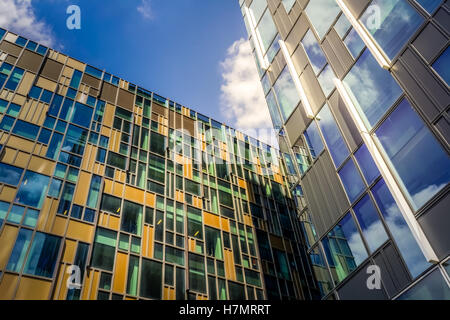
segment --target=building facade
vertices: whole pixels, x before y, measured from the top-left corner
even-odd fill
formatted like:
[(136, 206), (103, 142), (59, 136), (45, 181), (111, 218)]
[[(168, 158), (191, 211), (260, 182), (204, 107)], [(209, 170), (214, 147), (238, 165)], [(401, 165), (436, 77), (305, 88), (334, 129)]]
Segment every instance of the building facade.
[(0, 299), (131, 299), (250, 299), (311, 299), (319, 297), (297, 213), (295, 201), (289, 189), (284, 161), (277, 150), (199, 113), (117, 77), (0, 28)]
[(279, 135), (280, 151), (286, 161), (291, 191), (296, 198), (315, 278), (318, 282), (322, 299), (450, 299), (449, 278), (450, 230), (450, 124), (450, 72), (450, 2), (436, 0), (239, 0), (274, 127)]

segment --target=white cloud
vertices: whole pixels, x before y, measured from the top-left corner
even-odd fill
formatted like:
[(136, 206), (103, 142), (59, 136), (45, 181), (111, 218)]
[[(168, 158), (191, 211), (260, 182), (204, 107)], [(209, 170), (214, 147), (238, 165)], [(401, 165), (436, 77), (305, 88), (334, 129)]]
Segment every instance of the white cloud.
[(34, 12), (32, 5), (32, 0), (0, 0), (0, 26), (2, 27), (31, 39), (49, 47), (55, 47), (55, 39), (51, 28), (43, 21), (38, 20)]
[(228, 48), (226, 59), (220, 63), (222, 73), (223, 83), (221, 87), (221, 113), (230, 121), (230, 125), (238, 130), (264, 142), (270, 145), (277, 146), (277, 140), (274, 133), (270, 116), (251, 50), (250, 43), (242, 38), (236, 41)]
[(137, 11), (146, 19), (150, 20), (154, 18), (153, 10), (152, 9), (150, 4), (150, 0), (141, 0), (141, 5), (137, 7)]

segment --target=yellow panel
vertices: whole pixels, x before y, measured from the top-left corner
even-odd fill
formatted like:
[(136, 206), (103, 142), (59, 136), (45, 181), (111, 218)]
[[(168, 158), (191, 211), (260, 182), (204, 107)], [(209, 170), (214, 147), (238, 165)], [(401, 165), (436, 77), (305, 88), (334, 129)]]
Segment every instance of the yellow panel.
[(66, 64), (71, 67), (80, 70), (82, 72), (84, 72), (85, 68), (85, 64), (76, 60), (72, 58), (68, 57), (67, 62)]
[(115, 293), (119, 293), (123, 294), (125, 291), (125, 287), (127, 271), (128, 261), (128, 255), (123, 253), (118, 252), (116, 256), (114, 275), (113, 290)]
[(102, 126), (101, 133), (101, 134), (109, 137), (111, 133), (111, 129), (108, 128), (104, 126)]
[(18, 167), (25, 168), (27, 165), (30, 158), (30, 154), (19, 151), (17, 155), (15, 160), (14, 165)]
[(54, 235), (64, 236), (66, 230), (67, 222), (68, 219), (63, 217), (57, 216), (56, 216), (54, 224), (51, 233), (56, 234)]
[(16, 192), (16, 188), (13, 188), (5, 185), (2, 190), (0, 194), (0, 200), (8, 202), (13, 202)]
[(35, 172), (50, 176), (53, 174), (54, 170), (55, 163), (52, 162), (48, 160), (34, 156), (32, 156), (29, 165), (29, 169)]
[(92, 283), (94, 276), (94, 272), (90, 271), (91, 272), (86, 272), (84, 285), (82, 288), (81, 300), (89, 300), (89, 295), (92, 284)]
[(131, 297), (126, 297), (125, 300), (135, 301), (138, 299)]
[(67, 232), (67, 237), (68, 237), (79, 240), (84, 242), (88, 242), (88, 243), (92, 241), (93, 234), (94, 232), (94, 227), (91, 225), (84, 223), (70, 220), (69, 225)]
[(13, 299), (17, 284), (18, 276), (9, 274), (5, 274), (0, 284), (0, 300), (11, 300)]
[(55, 288), (53, 292), (53, 300), (65, 300), (67, 288), (66, 283), (67, 283), (67, 279), (69, 275), (65, 273), (67, 268), (65, 264), (64, 263), (60, 263), (58, 267), (58, 271), (56, 280), (55, 284)]
[(246, 189), (247, 187), (245, 180), (238, 178), (238, 183), (240, 188), (242, 188)]
[(197, 251), (195, 249), (195, 239), (189, 239), (188, 244), (188, 249), (189, 251), (193, 252)]
[(118, 231), (119, 229), (120, 221), (120, 217), (118, 217), (113, 215), (109, 215), (109, 220), (108, 227), (111, 229)]
[(142, 254), (146, 257), (152, 258), (153, 256), (153, 246), (154, 232), (154, 228), (146, 225), (144, 227), (143, 241), (142, 246)]
[(14, 136), (10, 136), (7, 145), (8, 146), (15, 148), (19, 147), (20, 145), (20, 149), (27, 152), (32, 153), (34, 145), (34, 142), (27, 140)]
[(115, 111), (115, 107), (112, 105), (107, 103), (105, 107), (105, 109), (103, 121), (103, 125), (105, 126), (112, 127), (113, 123), (114, 115)]
[(221, 217), (220, 220), (221, 218), (221, 223), (222, 229), (223, 231), (230, 232), (230, 229), (229, 220), (225, 218)]
[(108, 216), (105, 213), (101, 212), (98, 217), (98, 225), (101, 226), (106, 227), (107, 220)]
[(243, 215), (244, 220), (244, 224), (249, 225), (247, 226), (252, 226), (253, 228), (253, 222), (251, 216), (247, 215)]
[(62, 260), (63, 262), (72, 263), (74, 259), (76, 250), (76, 242), (71, 240), (66, 239), (65, 242), (65, 244), (63, 256)]
[(74, 70), (73, 68), (67, 66), (65, 67), (64, 67), (63, 71), (63, 75), (67, 77), (67, 78), (71, 78), (73, 74)]
[(51, 286), (51, 281), (48, 281), (26, 277), (22, 277), (15, 297), (16, 300), (48, 300)]
[(234, 259), (232, 251), (228, 250), (224, 250), (225, 270), (226, 278), (232, 280), (236, 281), (235, 267), (234, 263)]
[[(17, 150), (10, 148), (6, 147), (5, 149), (4, 147), (4, 154), (3, 152), (2, 162), (5, 163), (9, 164), (13, 164), (17, 153)], [(16, 147), (18, 147), (17, 145)]]
[(104, 179), (104, 193), (111, 194), (113, 193), (113, 181), (108, 179)]
[(144, 203), (145, 192), (142, 190), (129, 186), (125, 186), (125, 193), (124, 198), (131, 201), (141, 204)]
[(99, 279), (100, 272), (96, 271), (94, 273), (91, 292), (90, 299), (95, 301), (97, 292), (98, 291)]
[(204, 224), (218, 229), (222, 229), (220, 227), (220, 217), (216, 215), (207, 212), (203, 212)]
[[(117, 197), (123, 198), (122, 197), (124, 190), (124, 184), (116, 182), (114, 182), (113, 187), (113, 195), (115, 195)], [(117, 173), (117, 170), (116, 171)]]
[(28, 94), (29, 91), (33, 83), (35, 76), (34, 74), (29, 72), (25, 72), (25, 73), (19, 86), (17, 90), (17, 93), (24, 95)]
[(37, 230), (39, 231), (50, 232), (53, 224), (53, 222), (56, 217), (56, 213), (57, 209), (58, 201), (47, 197), (44, 201), (43, 207), (39, 216), (37, 226)]
[(57, 84), (56, 82), (52, 81), (42, 77), (39, 77), (37, 82), (37, 86), (41, 87), (42, 88), (46, 89), (53, 92), (54, 91), (56, 90)]
[(177, 190), (176, 193), (176, 201), (180, 202), (184, 202), (184, 193), (180, 191)]
[(26, 97), (21, 95), (16, 94), (12, 100), (12, 102), (17, 104), (21, 105), (25, 104), (26, 100)]
[(151, 193), (146, 192), (146, 205), (153, 208), (155, 207), (156, 197), (156, 195)]
[(7, 225), (5, 225), (4, 229), (0, 236), (1, 249), (0, 252), (0, 270), (4, 270), (6, 266), (9, 259), (10, 254), (13, 247), (14, 246), (18, 231), (18, 228), (13, 226)]
[(161, 300), (169, 300), (169, 288), (165, 287), (163, 289), (163, 299)]
[(84, 206), (86, 203), (89, 190), (90, 182), (91, 178), (91, 174), (82, 171), (79, 176), (77, 186), (77, 188), (74, 195), (74, 203), (78, 205)]

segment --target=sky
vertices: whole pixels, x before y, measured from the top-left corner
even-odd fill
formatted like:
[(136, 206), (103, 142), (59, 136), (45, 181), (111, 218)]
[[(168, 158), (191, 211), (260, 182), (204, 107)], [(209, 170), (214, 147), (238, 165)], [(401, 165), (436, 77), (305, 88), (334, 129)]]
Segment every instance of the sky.
[[(47, 45), (70, 56), (113, 74), (142, 87), (231, 126), (263, 141), (275, 145), (270, 118), (257, 73), (240, 10), (238, 0), (0, 0), (0, 26)], [(81, 12), (81, 30), (70, 30), (65, 23), (70, 15), (65, 12), (70, 5), (78, 5)]]

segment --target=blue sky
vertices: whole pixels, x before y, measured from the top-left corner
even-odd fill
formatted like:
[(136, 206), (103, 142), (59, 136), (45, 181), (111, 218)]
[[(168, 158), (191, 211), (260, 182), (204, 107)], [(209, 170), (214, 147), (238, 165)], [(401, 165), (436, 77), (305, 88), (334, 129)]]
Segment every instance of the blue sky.
[[(270, 121), (248, 42), (245, 28), (237, 0), (0, 0), (0, 25), (36, 40), (45, 42), (62, 52), (168, 98), (243, 131), (270, 127)], [(66, 21), (69, 16), (66, 12), (67, 7), (74, 4), (81, 8), (81, 30), (69, 30), (66, 26)], [(264, 140), (267, 134), (263, 134), (247, 132), (251, 135)]]

